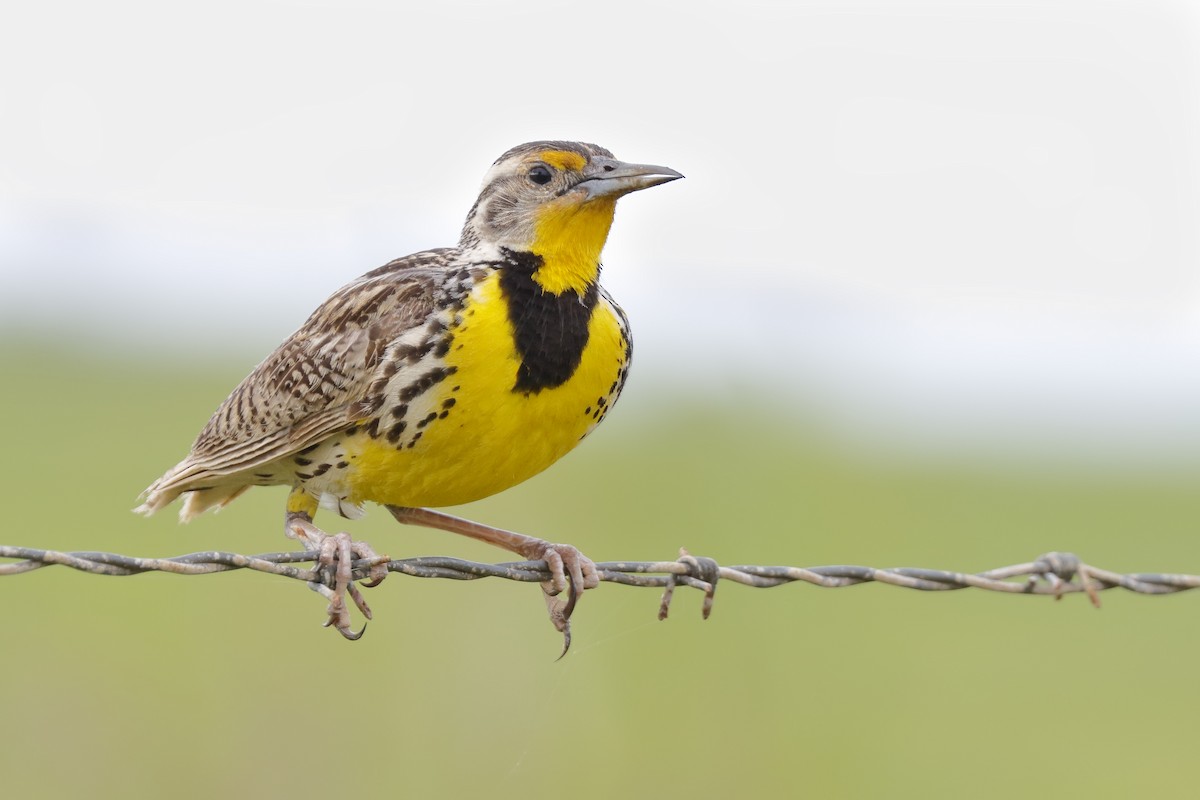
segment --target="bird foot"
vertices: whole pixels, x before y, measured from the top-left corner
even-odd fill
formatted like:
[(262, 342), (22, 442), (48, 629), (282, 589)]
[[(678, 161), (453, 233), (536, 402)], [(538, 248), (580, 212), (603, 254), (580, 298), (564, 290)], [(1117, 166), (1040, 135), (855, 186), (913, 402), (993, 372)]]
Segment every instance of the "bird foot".
[(390, 559), (386, 556), (380, 556), (365, 542), (353, 540), (348, 533), (328, 534), (316, 527), (305, 515), (288, 515), (287, 534), (302, 542), (308, 550), (317, 554), (316, 565), (322, 581), (312, 582), (308, 586), (329, 599), (325, 627), (334, 627), (345, 639), (356, 640), (365, 632), (366, 622), (357, 633), (352, 629), (350, 613), (345, 600), (347, 593), (366, 620), (372, 619), (371, 609), (351, 579), (353, 560), (366, 558), (371, 561), (369, 579), (362, 584), (368, 588), (376, 586), (387, 576), (386, 564)]
[[(565, 656), (571, 644), (570, 619), (578, 600), (585, 590), (599, 587), (599, 575), (594, 562), (572, 545), (552, 543), (535, 539), (521, 547), (520, 554), (530, 560), (544, 560), (552, 578), (540, 584), (550, 619), (556, 630), (563, 634), (564, 642), (559, 658)], [(561, 596), (565, 591), (568, 595), (564, 601)]]
[[(599, 586), (599, 574), (593, 561), (571, 545), (551, 543), (542, 539), (486, 525), (431, 509), (412, 507), (386, 506), (394, 518), (403, 524), (415, 524), (456, 533), (489, 543), (519, 555), (526, 559), (546, 561), (551, 579), (541, 584), (551, 622), (564, 637), (564, 645), (560, 658), (566, 654), (571, 642), (570, 619), (576, 604), (583, 591)], [(558, 596), (565, 592), (569, 592), (565, 601)]]

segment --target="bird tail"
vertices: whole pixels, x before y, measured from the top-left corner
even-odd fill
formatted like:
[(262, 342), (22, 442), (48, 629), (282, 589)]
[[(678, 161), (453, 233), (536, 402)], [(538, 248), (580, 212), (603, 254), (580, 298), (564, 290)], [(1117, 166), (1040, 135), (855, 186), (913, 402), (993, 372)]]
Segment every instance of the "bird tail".
[(239, 483), (210, 484), (214, 476), (186, 459), (170, 470), (145, 490), (141, 496), (143, 503), (134, 509), (134, 513), (150, 516), (167, 506), (182, 495), (187, 494), (178, 517), (185, 524), (208, 509), (221, 509), (242, 494), (251, 485)]

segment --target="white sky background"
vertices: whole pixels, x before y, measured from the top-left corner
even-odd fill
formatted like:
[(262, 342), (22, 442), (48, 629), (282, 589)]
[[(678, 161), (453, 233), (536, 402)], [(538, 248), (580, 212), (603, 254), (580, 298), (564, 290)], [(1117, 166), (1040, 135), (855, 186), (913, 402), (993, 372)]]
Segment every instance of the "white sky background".
[(931, 448), (1037, 446), (1040, 452), (1135, 459), (1200, 455), (1200, 167), (1200, 20), (1187, 3), (767, 2), (655, 3), (87, 2), (13, 3), (0, 14), (0, 327), (4, 346), (85, 335), (89, 345), (223, 362), (261, 358), (336, 287), (397, 255), (454, 243), (485, 169), (508, 146), (535, 138), (597, 141), (625, 159), (671, 165), (689, 178), (624, 199), (605, 256), (605, 282), (632, 317), (637, 348), (628, 404), (649, 406), (667, 385), (726, 400), (752, 396), (801, 406), (866, 441), (921, 441)]

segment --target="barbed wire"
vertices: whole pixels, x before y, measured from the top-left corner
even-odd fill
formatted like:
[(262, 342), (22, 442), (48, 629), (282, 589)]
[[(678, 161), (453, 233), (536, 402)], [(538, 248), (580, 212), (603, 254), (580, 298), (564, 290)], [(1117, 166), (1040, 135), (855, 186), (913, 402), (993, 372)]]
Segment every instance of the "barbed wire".
[[(1140, 594), (1160, 595), (1200, 588), (1200, 575), (1165, 573), (1121, 574), (1087, 564), (1071, 553), (1051, 552), (1031, 561), (977, 573), (968, 573), (919, 568), (879, 568), (851, 565), (805, 567), (737, 565), (721, 566), (713, 559), (693, 556), (684, 549), (675, 561), (615, 561), (595, 563), (601, 582), (665, 589), (658, 618), (666, 619), (675, 586), (684, 585), (704, 591), (703, 617), (709, 617), (718, 581), (725, 580), (756, 588), (768, 588), (799, 581), (823, 588), (841, 588), (872, 582), (920, 591), (950, 591), (971, 588), (1004, 593), (1061, 596), (1084, 592), (1098, 608), (1100, 592), (1117, 588)], [(124, 576), (154, 572), (195, 575), (247, 569), (333, 588), (332, 569), (297, 566), (314, 563), (314, 552), (282, 552), (253, 555), (208, 551), (167, 558), (140, 558), (104, 552), (84, 551), (66, 552), (0, 545), (0, 558), (19, 560), (0, 564), (0, 576), (21, 574), (49, 566), (61, 566), (92, 574)], [(551, 579), (545, 561), (482, 563), (447, 557), (430, 556), (391, 560), (358, 559), (351, 564), (353, 581), (367, 579), (372, 568), (384, 563), (388, 572), (416, 577), (467, 580), (491, 578), (540, 583)]]

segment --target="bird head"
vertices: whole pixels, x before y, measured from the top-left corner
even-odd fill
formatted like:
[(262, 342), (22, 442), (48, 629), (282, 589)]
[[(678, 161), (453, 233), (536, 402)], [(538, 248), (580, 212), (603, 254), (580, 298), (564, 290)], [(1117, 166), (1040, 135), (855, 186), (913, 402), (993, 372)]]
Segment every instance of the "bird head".
[(486, 246), (536, 254), (546, 266), (534, 275), (545, 290), (560, 293), (568, 288), (580, 291), (590, 275), (593, 282), (598, 272), (600, 255), (614, 216), (616, 200), (627, 194), (684, 177), (668, 167), (620, 162), (608, 150), (593, 144), (559, 141), (538, 141), (515, 146), (499, 158), (485, 176), (481, 192), (466, 221), (460, 245), (466, 250)]

